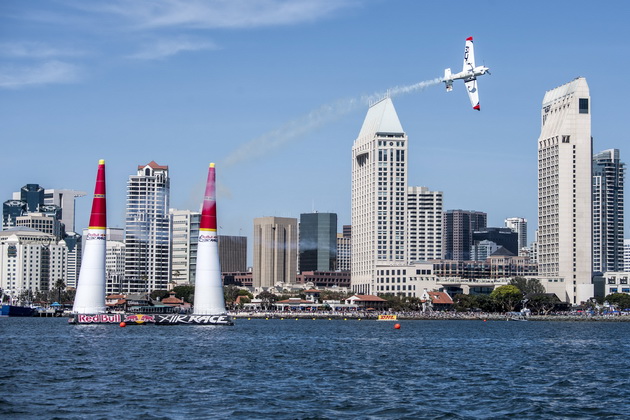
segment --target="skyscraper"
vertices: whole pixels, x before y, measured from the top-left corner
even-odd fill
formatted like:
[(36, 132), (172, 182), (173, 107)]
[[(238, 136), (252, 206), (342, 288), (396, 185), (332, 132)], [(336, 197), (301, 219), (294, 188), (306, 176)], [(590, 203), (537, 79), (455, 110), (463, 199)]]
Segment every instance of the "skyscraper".
[(431, 191), (426, 187), (408, 187), (407, 192), (408, 203), (407, 204), (407, 241), (409, 261), (423, 261), (442, 258), (443, 201), (443, 193), (440, 191)]
[(619, 149), (608, 149), (593, 156), (593, 271), (605, 272), (610, 271), (623, 271), (624, 204), (624, 182), (625, 164), (620, 161)]
[(473, 244), (473, 233), (487, 227), (487, 213), (477, 211), (455, 210), (449, 210), (444, 213), (443, 246), (444, 259), (463, 261), (470, 260), (471, 256), (471, 248)]
[(254, 218), (253, 286), (257, 288), (264, 287), (271, 287), (280, 282), (285, 283), (295, 283), (297, 271), (297, 219), (293, 218), (269, 217)]
[(222, 272), (245, 272), (247, 269), (247, 236), (238, 236), (218, 235), (218, 241), (219, 259)]
[(527, 219), (519, 217), (513, 217), (505, 219), (505, 226), (518, 234), (518, 250), (520, 255), (522, 249), (528, 247), (527, 236)]
[(305, 213), (300, 215), (299, 236), (299, 268), (300, 272), (307, 271), (332, 271), (336, 269), (337, 249), (337, 214), (333, 213)]
[(69, 232), (75, 232), (75, 199), (84, 196), (88, 193), (81, 191), (58, 189), (46, 189), (44, 192), (44, 203), (50, 205), (55, 205), (61, 207), (61, 221), (65, 226), (65, 230)]
[(167, 289), (170, 277), (169, 268), (170, 239), (169, 234), (169, 218), (168, 214), (169, 206), (170, 184), (168, 166), (162, 166), (153, 161), (148, 164), (138, 166), (136, 175), (130, 175), (127, 186), (127, 198), (125, 240), (125, 277), (123, 287), (123, 292), (130, 293), (141, 293), (161, 289)]
[(391, 99), (388, 97), (370, 106), (359, 134), (353, 145), (352, 152), (352, 245), (351, 282), (353, 290), (358, 293), (374, 293), (376, 289), (376, 264), (403, 264), (407, 262), (406, 232), (407, 180), (407, 136), (402, 127)]
[(589, 88), (584, 78), (577, 78), (569, 83), (547, 92), (543, 99), (541, 113), (541, 132), (538, 142), (538, 261), (541, 280), (547, 291), (555, 293), (561, 299), (576, 305), (593, 297), (592, 272), (592, 148)]

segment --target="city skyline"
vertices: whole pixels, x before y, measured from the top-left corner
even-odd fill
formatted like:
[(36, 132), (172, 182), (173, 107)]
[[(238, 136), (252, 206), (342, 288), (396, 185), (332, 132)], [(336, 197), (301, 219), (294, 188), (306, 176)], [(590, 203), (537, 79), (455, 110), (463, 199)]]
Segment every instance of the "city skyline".
[[(622, 161), (627, 161), (621, 124), (628, 87), (625, 83), (610, 83), (609, 72), (625, 68), (628, 58), (621, 52), (630, 30), (621, 17), (630, 6), (622, 3), (613, 15), (604, 7), (584, 2), (529, 3), (523, 6), (480, 2), (465, 15), (454, 13), (442, 20), (443, 7), (412, 2), (348, 1), (294, 1), (289, 14), (285, 2), (233, 2), (234, 10), (220, 10), (214, 2), (157, 2), (153, 10), (141, 2), (123, 12), (128, 2), (8, 2), (0, 10), (1, 35), (0, 100), (6, 144), (29, 146), (7, 148), (1, 159), (2, 193), (5, 198), (25, 183), (38, 183), (46, 188), (90, 191), (94, 163), (103, 157), (108, 163), (109, 225), (124, 227), (126, 178), (138, 162), (156, 161), (171, 167), (171, 207), (198, 211), (203, 195), (204, 172), (209, 161), (217, 161), (220, 234), (252, 236), (253, 219), (266, 216), (293, 217), (314, 210), (339, 214), (339, 226), (350, 223), (351, 145), (358, 133), (367, 108), (362, 98), (392, 89), (394, 104), (410, 141), (409, 183), (444, 192), (444, 210), (461, 209), (487, 212), (489, 226), (501, 227), (507, 217), (526, 217), (531, 242), (536, 226), (536, 147), (540, 126), (539, 106), (545, 93), (582, 75), (588, 80), (593, 100), (593, 153), (617, 147)], [(477, 61), (490, 67), (494, 73), (479, 83), (482, 112), (471, 112), (463, 85), (447, 94), (440, 83), (402, 95), (404, 88), (442, 76), (445, 67), (459, 68), (464, 38), (475, 37)], [(90, 196), (77, 199), (77, 231), (87, 226)], [(557, 26), (557, 17), (573, 22), (556, 35), (533, 28)], [(373, 66), (385, 50), (387, 58), (398, 57), (401, 66)], [(384, 25), (387, 31), (368, 30)]]

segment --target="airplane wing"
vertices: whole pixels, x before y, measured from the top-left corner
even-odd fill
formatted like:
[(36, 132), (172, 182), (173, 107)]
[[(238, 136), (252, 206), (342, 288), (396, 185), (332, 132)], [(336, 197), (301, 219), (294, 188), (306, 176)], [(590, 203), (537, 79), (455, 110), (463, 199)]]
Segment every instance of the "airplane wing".
[(471, 36), (466, 39), (465, 49), (464, 56), (463, 71), (472, 71), (475, 67), (475, 63), (473, 43), (473, 37)]
[(473, 78), (465, 80), (465, 85), (467, 89), (470, 101), (473, 109), (480, 111), (479, 97), (476, 78)]

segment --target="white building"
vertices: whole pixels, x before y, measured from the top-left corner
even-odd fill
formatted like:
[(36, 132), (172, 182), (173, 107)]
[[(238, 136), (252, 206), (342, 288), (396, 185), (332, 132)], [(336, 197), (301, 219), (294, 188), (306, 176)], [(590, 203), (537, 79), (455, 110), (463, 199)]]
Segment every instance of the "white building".
[(618, 293), (630, 294), (630, 285), (628, 281), (630, 276), (630, 273), (626, 272), (607, 272), (603, 274), (605, 282), (605, 287), (604, 296), (608, 296), (609, 294)]
[(72, 232), (67, 232), (64, 240), (68, 249), (67, 260), (67, 273), (65, 282), (67, 287), (76, 288), (78, 281), (82, 258), (82, 237), (78, 233)]
[(337, 270), (342, 271), (350, 271), (351, 265), (351, 236), (343, 233), (337, 233)]
[(123, 284), (123, 293), (144, 293), (156, 290), (167, 290), (170, 279), (170, 269), (169, 265), (170, 249), (170, 226), (168, 212), (169, 208), (170, 184), (168, 166), (162, 166), (153, 161), (148, 164), (138, 166), (136, 175), (130, 175), (127, 185), (127, 196), (125, 238), (125, 278)]
[(44, 291), (53, 290), (60, 279), (65, 285), (66, 274), (67, 248), (64, 241), (57, 241), (54, 236), (28, 227), (15, 227), (0, 232), (0, 286), (5, 294), (15, 299), (24, 292), (30, 292), (34, 295), (37, 291)]
[(197, 246), (201, 213), (185, 210), (170, 209), (171, 233), (171, 271), (173, 286), (177, 286), (181, 285), (194, 283), (196, 268), (196, 264)]
[(507, 227), (518, 234), (518, 245), (519, 255), (522, 255), (521, 250), (528, 247), (527, 226), (527, 219), (520, 217), (514, 217), (505, 219), (505, 227)]
[(630, 239), (624, 239), (624, 272), (630, 272)]
[(16, 225), (35, 229), (54, 236), (58, 240), (60, 240), (62, 236), (62, 225), (60, 221), (54, 217), (36, 212), (32, 212), (25, 215), (17, 217), (15, 221)]
[(592, 148), (589, 88), (584, 78), (578, 78), (569, 83), (547, 92), (543, 100), (541, 114), (541, 132), (538, 142), (538, 258), (540, 279), (547, 291), (555, 293), (562, 300), (575, 304), (585, 301), (593, 296), (592, 271), (592, 237), (591, 176)]
[(420, 262), (413, 264), (387, 265), (377, 264), (375, 276), (376, 280), (375, 290), (375, 294), (390, 294), (411, 297), (420, 297), (424, 290), (433, 290), (438, 287), (437, 278), (433, 273), (433, 263), (425, 262)]
[(443, 193), (440, 191), (431, 191), (426, 187), (408, 187), (407, 192), (407, 236), (408, 258), (410, 262), (442, 258), (443, 201)]
[(108, 239), (106, 243), (106, 262), (105, 266), (106, 274), (106, 295), (117, 294), (121, 294), (123, 288), (123, 284), (125, 276), (125, 246), (124, 242), (112, 240)]
[(352, 251), (351, 284), (353, 292), (361, 294), (374, 294), (376, 290), (376, 264), (386, 265), (407, 264), (406, 228), (407, 220), (407, 137), (401, 125), (391, 99), (386, 98), (370, 106), (359, 134), (353, 145), (352, 152)]

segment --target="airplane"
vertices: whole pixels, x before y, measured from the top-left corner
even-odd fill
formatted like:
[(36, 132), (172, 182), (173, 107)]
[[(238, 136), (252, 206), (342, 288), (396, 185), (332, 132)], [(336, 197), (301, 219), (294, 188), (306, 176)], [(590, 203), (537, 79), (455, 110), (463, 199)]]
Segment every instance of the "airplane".
[(490, 74), (489, 68), (484, 66), (475, 66), (473, 43), (473, 36), (466, 38), (463, 68), (462, 72), (452, 74), (450, 68), (445, 69), (444, 77), (442, 81), (445, 83), (447, 92), (452, 91), (453, 82), (454, 80), (463, 79), (468, 92), (468, 93), (473, 109), (480, 111), (479, 96), (477, 86), (477, 77), (486, 74)]

